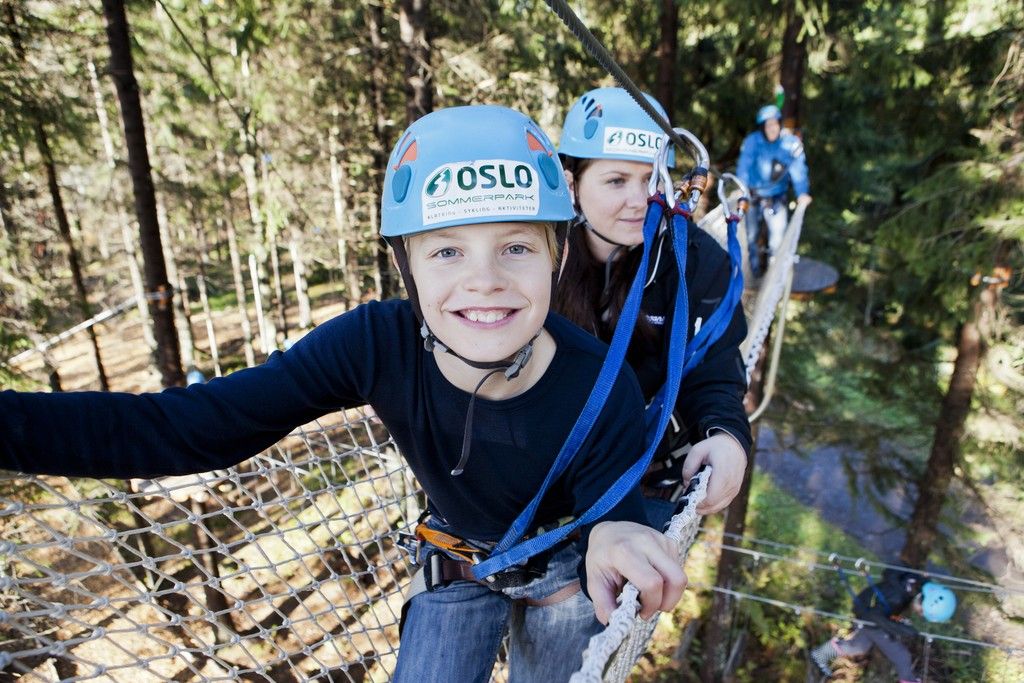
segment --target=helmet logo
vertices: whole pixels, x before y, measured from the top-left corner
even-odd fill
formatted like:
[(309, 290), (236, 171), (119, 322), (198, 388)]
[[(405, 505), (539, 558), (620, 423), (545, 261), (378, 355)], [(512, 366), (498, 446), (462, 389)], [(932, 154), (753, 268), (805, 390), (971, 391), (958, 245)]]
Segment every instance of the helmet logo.
[(443, 168), (432, 176), (425, 188), (424, 192), (429, 197), (435, 198), (443, 196), (447, 193), (451, 183), (452, 173), (451, 168)]
[(650, 130), (614, 127), (608, 126), (605, 130), (603, 145), (603, 153), (614, 155), (624, 155), (637, 156), (653, 160), (663, 143), (663, 136)]
[(430, 180), (424, 185), (422, 193), (422, 217), (424, 226), (446, 221), (471, 219), (475, 222), (490, 218), (526, 217), (538, 215), (540, 209), (539, 190), (539, 173), (531, 165), (518, 161), (503, 159), (491, 159), (447, 164), (434, 170), (429, 176)]

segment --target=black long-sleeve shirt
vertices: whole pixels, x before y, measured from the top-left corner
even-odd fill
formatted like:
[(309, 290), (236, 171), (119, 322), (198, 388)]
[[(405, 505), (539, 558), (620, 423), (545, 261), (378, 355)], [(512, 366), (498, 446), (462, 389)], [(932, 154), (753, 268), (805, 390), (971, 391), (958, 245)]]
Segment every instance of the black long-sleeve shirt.
[[(696, 443), (716, 429), (726, 430), (748, 453), (752, 442), (750, 428), (743, 405), (743, 398), (747, 387), (745, 367), (739, 348), (748, 331), (742, 307), (738, 305), (725, 332), (708, 350), (704, 358), (682, 381), (675, 409), (682, 420), (690, 443)], [(679, 285), (679, 272), (670, 233), (664, 231), (655, 244), (651, 255), (652, 271), (642, 299), (641, 313), (659, 333), (655, 344), (646, 343), (636, 334), (629, 350), (629, 360), (637, 374), (645, 398), (649, 401), (665, 382), (668, 364), (669, 340), (676, 291)], [(725, 296), (729, 283), (730, 265), (728, 255), (711, 236), (690, 223), (686, 267), (686, 278), (689, 307), (689, 339), (694, 338), (697, 324), (705, 324)]]
[[(551, 364), (535, 385), (516, 397), (495, 401), (477, 397), (473, 422), (472, 454), (461, 477), (449, 474), (459, 457), (470, 394), (453, 386), (443, 377), (433, 357), (423, 349), (410, 303), (395, 300), (365, 304), (320, 326), (285, 352), (275, 352), (264, 364), (198, 385), (146, 394), (83, 392), (43, 394), (0, 392), (0, 468), (43, 474), (122, 478), (172, 475), (226, 468), (260, 452), (300, 425), (338, 409), (370, 404), (386, 426), (430, 498), (431, 509), (463, 537), (486, 541), (498, 540), (536, 492), (586, 401), (604, 358), (605, 346), (561, 317), (551, 313), (544, 324), (558, 346)], [(618, 376), (605, 407), (576, 460), (553, 485), (538, 510), (536, 526), (584, 512), (643, 453), (643, 400), (634, 375), (626, 368)], [(604, 518), (646, 522), (637, 489)]]

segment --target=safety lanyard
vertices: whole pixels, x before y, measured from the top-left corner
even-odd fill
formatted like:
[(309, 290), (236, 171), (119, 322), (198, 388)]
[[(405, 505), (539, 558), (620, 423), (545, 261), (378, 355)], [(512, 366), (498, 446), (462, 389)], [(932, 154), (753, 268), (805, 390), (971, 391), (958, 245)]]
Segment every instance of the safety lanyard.
[[(737, 234), (737, 226), (740, 219), (737, 214), (730, 214), (727, 219), (727, 243), (730, 260), (730, 278), (728, 288), (719, 305), (687, 346), (687, 356), (683, 371), (684, 377), (702, 361), (707, 352), (723, 335), (731, 323), (735, 309), (742, 295), (743, 281), (741, 261), (742, 257)], [(685, 279), (685, 273), (680, 273), (680, 278)]]
[[(586, 433), (574, 438), (583, 419), (582, 414), (537, 494), (496, 547), (490, 558), (472, 568), (478, 580), (521, 563), (563, 540), (577, 528), (598, 520), (622, 500), (636, 485), (647, 469), (670, 418), (682, 376), (682, 369), (687, 340), (688, 324), (688, 300), (685, 279), (681, 279), (676, 295), (669, 344), (669, 364), (666, 384), (659, 393), (658, 420), (645, 452), (585, 513), (570, 523), (515, 545), (524, 534), (532, 520), (541, 499), (552, 481), (561, 474), (579, 450)], [(644, 226), (644, 244), (642, 258), (614, 334), (611, 346), (594, 389), (584, 409), (585, 415), (603, 382), (600, 400), (585, 426), (589, 432), (619, 371), (638, 314), (651, 243), (664, 213), (653, 205), (665, 201), (652, 196)], [(687, 234), (687, 219), (679, 213), (673, 213), (673, 237), (677, 262), (681, 273), (685, 273)]]

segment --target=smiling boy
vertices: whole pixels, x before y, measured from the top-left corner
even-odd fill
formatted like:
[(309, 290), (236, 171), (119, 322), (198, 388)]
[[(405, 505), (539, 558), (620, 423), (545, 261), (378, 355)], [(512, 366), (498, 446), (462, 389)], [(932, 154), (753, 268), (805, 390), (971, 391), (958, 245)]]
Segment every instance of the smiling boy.
[[(504, 107), (476, 106), (438, 110), (410, 126), (392, 152), (384, 185), (381, 234), (390, 241), (410, 299), (367, 303), (320, 326), (284, 353), (274, 352), (265, 364), (187, 388), (172, 388), (158, 394), (0, 394), (0, 467), (28, 472), (98, 477), (147, 477), (205, 471), (231, 466), (271, 445), (295, 427), (339, 408), (370, 404), (389, 431), (429, 497), (430, 516), (422, 530), (424, 560), (449, 572), (429, 577), (425, 589), (409, 598), (395, 681), (487, 681), (503, 634), (509, 630), (511, 681), (564, 680), (577, 667), (586, 642), (614, 607), (616, 593), (627, 578), (640, 588), (644, 617), (676, 604), (686, 583), (669, 541), (646, 526), (639, 494), (634, 490), (598, 524), (584, 529), (576, 543), (563, 544), (503, 578), (503, 589), (473, 580), (464, 558), (428, 540), (443, 532), (486, 554), (538, 490), (590, 393), (606, 352), (604, 345), (548, 310), (558, 253), (555, 225), (573, 216), (565, 181), (550, 142), (530, 118)], [(635, 377), (627, 371), (618, 375), (605, 406), (579, 453), (542, 500), (530, 531), (587, 511), (643, 450), (643, 403)], [(578, 573), (585, 577), (593, 606), (579, 589)], [(496, 192), (492, 184), (516, 184), (507, 193)]]

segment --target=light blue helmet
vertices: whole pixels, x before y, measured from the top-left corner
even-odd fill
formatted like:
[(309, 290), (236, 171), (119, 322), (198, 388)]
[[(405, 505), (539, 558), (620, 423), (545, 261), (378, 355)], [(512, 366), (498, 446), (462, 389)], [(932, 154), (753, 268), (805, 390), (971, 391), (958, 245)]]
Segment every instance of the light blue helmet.
[(387, 239), (447, 227), (493, 222), (557, 222), (570, 220), (574, 214), (563, 172), (552, 143), (537, 125), (526, 115), (505, 107), (489, 105), (476, 105), (442, 109), (426, 115), (409, 126), (392, 151), (384, 180), (381, 217), (381, 235)]
[(761, 107), (756, 114), (756, 122), (758, 126), (760, 126), (770, 119), (776, 119), (781, 121), (782, 115), (781, 111), (778, 106), (772, 104)]
[[(584, 159), (613, 159), (646, 162), (652, 162), (658, 150), (665, 140), (665, 134), (655, 122), (624, 89), (617, 87), (604, 87), (587, 92), (576, 101), (566, 116), (559, 145), (559, 154)], [(664, 109), (651, 95), (645, 94), (647, 101), (667, 120), (667, 115)], [(669, 149), (668, 166), (674, 168), (675, 150)]]
[(921, 604), (923, 617), (931, 622), (940, 623), (948, 621), (955, 612), (957, 601), (955, 593), (945, 586), (936, 582), (928, 581), (922, 587), (922, 600)]

